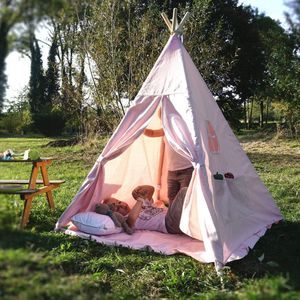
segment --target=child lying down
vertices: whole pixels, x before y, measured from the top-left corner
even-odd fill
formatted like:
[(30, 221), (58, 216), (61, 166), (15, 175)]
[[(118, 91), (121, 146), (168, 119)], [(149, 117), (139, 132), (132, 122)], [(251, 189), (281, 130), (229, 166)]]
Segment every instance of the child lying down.
[[(182, 233), (179, 227), (183, 204), (187, 189), (188, 188), (182, 188), (172, 202), (169, 208), (159, 208), (154, 206), (152, 197), (154, 193), (154, 187), (147, 185), (137, 186), (133, 191), (132, 195), (136, 202), (131, 210), (127, 203), (121, 201), (115, 198), (108, 198), (103, 201), (103, 203), (108, 205), (111, 211), (120, 214), (125, 217), (126, 223), (122, 225), (125, 231), (130, 234), (135, 229), (157, 231), (165, 233), (178, 234)], [(96, 206), (96, 212), (100, 212), (100, 205)]]

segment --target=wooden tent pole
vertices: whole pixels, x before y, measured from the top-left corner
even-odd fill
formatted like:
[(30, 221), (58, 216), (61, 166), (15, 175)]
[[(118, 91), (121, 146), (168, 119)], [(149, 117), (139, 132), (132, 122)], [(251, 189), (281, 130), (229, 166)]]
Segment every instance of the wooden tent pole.
[(177, 8), (174, 8), (173, 10), (172, 25), (172, 33), (175, 33), (177, 25)]
[(186, 22), (189, 16), (189, 15), (188, 11), (184, 16), (179, 25), (178, 23), (177, 12), (177, 8), (174, 8), (173, 11), (172, 22), (168, 19), (167, 15), (163, 12), (161, 15), (167, 26), (171, 34), (171, 35), (175, 33), (179, 34), (182, 31), (184, 23)]
[(183, 28), (184, 23), (187, 21), (190, 15), (188, 12), (184, 15), (184, 16), (176, 30), (176, 31), (181, 32)]
[(164, 12), (162, 13), (161, 14), (161, 15), (167, 26), (171, 34), (172, 32), (172, 25), (166, 14)]

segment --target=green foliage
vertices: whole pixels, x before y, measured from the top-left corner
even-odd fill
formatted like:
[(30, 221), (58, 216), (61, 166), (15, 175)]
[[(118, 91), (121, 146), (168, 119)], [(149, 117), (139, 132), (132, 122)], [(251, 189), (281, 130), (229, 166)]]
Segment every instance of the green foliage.
[(14, 112), (6, 113), (1, 117), (0, 122), (0, 128), (5, 132), (17, 134), (22, 134), (27, 131), (30, 127), (31, 123), (31, 116), (29, 111), (27, 110), (23, 110), (25, 111), (18, 112)]
[(264, 62), (262, 54), (262, 46), (259, 40), (258, 35), (257, 27), (255, 23), (256, 17), (256, 12), (249, 7), (244, 7), (237, 4), (235, 0), (226, 1), (214, 0), (200, 0), (194, 2), (190, 10), (193, 16), (187, 25), (186, 40), (187, 47), (198, 68), (215, 97), (227, 120), (236, 128), (240, 126), (239, 122), (243, 115), (242, 104), (255, 94), (260, 85), (264, 70)]
[(2, 0), (0, 2), (0, 114), (2, 110), (5, 95), (6, 85), (6, 81), (7, 79), (5, 73), (5, 59), (8, 53), (8, 33), (10, 29), (11, 25), (10, 21), (12, 13), (10, 7), (6, 7), (10, 4), (10, 1), (6, 1)]
[(29, 101), (31, 112), (35, 127), (43, 134), (47, 136), (56, 136), (61, 134), (65, 125), (65, 115), (59, 106), (59, 97), (58, 68), (56, 63), (57, 47), (55, 35), (50, 48), (48, 60), (48, 67), (45, 76), (43, 69), (40, 48), (38, 42), (34, 36), (32, 36), (31, 45), (31, 73), (29, 85)]
[(0, 129), (5, 132), (9, 133), (20, 134), (24, 134), (31, 131), (32, 119), (28, 103), (26, 98), (22, 98), (22, 94), (19, 99), (11, 104), (7, 109), (7, 112), (3, 114), (0, 118)]
[[(143, 1), (138, 1), (121, 3), (117, 1), (102, 1), (101, 5), (90, 3), (87, 9), (84, 31), (85, 41), (84, 45), (96, 64), (95, 76), (100, 79), (96, 81), (94, 99), (101, 112), (105, 112), (107, 107), (111, 107), (116, 111), (123, 109), (122, 98), (133, 99), (139, 88), (146, 77), (167, 39), (169, 34), (161, 20), (157, 17), (163, 9), (169, 10), (171, 6), (155, 1), (148, 1), (146, 6)], [(216, 1), (182, 1), (182, 6), (180, 12), (182, 16), (186, 6), (192, 15), (187, 26), (185, 43), (206, 81), (216, 97), (226, 117), (233, 125), (237, 126), (242, 115), (241, 103), (253, 95), (263, 75), (263, 64), (262, 47), (258, 42), (258, 32), (254, 21), (255, 13), (249, 7), (245, 8), (237, 5), (237, 1)]]
[(115, 111), (115, 120), (108, 119), (111, 123), (111, 129), (114, 128), (124, 113), (124, 105), (121, 100), (124, 98), (132, 100), (143, 82), (159, 54), (167, 37), (166, 30), (162, 35), (163, 25), (161, 21), (158, 17), (161, 7), (154, 1), (149, 1), (146, 7), (142, 1), (121, 2), (117, 1), (102, 1), (100, 5), (95, 1), (91, 3), (89, 8), (91, 12), (88, 24), (84, 29), (85, 37), (85, 47), (95, 63), (96, 67), (94, 75), (97, 79), (94, 91), (95, 104), (100, 112), (106, 114), (106, 111)]
[(42, 57), (39, 44), (37, 40), (33, 34), (32, 34), (30, 42), (31, 58), (31, 68), (29, 86), (29, 101), (31, 112), (33, 116), (33, 120), (35, 121), (36, 114), (40, 112), (47, 103), (45, 101), (45, 80), (43, 68)]
[[(0, 0), (14, 5), (0, 12), (11, 25), (24, 20), (25, 29), (15, 35), (23, 35), (19, 40), (23, 46), (30, 41), (32, 58), (31, 95), (31, 104), (34, 121), (34, 110), (40, 111), (38, 104), (48, 103), (50, 111), (56, 106), (63, 112), (70, 131), (86, 135), (112, 132), (123, 116), (127, 103), (133, 100), (167, 40), (169, 33), (159, 15), (163, 10), (171, 17), (172, 9), (178, 6), (179, 18), (187, 11), (191, 12), (191, 16), (185, 27), (184, 36), (184, 43), (216, 99), (226, 118), (235, 129), (241, 127), (241, 118), (250, 127), (258, 106), (260, 126), (268, 122), (272, 101), (281, 101), (287, 103), (290, 111), (294, 111), (293, 117), (281, 116), (293, 130), (292, 136), (296, 137), (299, 118), (299, 0), (290, 1), (294, 12), (288, 19), (290, 24), (290, 32), (285, 32), (282, 27), (270, 18), (260, 14), (250, 6), (239, 5), (237, 0), (229, 0), (159, 1), (155, 0), (113, 1), (104, 0), (78, 1), (59, 0), (51, 1), (32, 0), (28, 1)], [(42, 18), (48, 21), (53, 30), (50, 35), (52, 43), (48, 59), (48, 70), (43, 74), (39, 54), (39, 45), (31, 38), (34, 28)], [(1, 51), (0, 50), (0, 83), (6, 81), (1, 79)]]
[(296, 46), (296, 50), (299, 50), (300, 48), (300, 1), (298, 0), (289, 0), (288, 2), (287, 0), (287, 5), (290, 7), (291, 11), (291, 13), (286, 14), (288, 23), (289, 23), (290, 27), (290, 31), (293, 38), (294, 42)]
[(59, 7), (61, 7), (67, 1), (61, 0), (52, 1), (34, 0), (0, 0), (0, 112), (1, 112), (7, 86), (6, 87), (5, 63), (5, 59), (9, 52), (13, 47), (17, 47), (19, 50), (23, 51), (28, 48), (29, 43), (24, 36), (28, 37), (26, 30), (14, 30), (16, 25), (20, 23), (31, 28), (36, 21), (38, 22), (45, 14), (50, 15)]
[[(73, 198), (107, 140), (97, 141), (93, 148), (80, 145), (57, 147), (63, 142), (55, 139), (11, 138), (0, 139), (0, 149), (13, 148), (17, 153), (29, 148), (38, 150), (42, 156), (53, 156), (57, 158), (49, 168), (49, 176), (53, 179), (65, 179), (66, 183), (54, 191), (55, 210), (51, 211), (44, 196), (40, 196), (34, 201), (28, 227), (24, 230), (19, 229), (20, 214), (23, 208), (23, 202), (13, 196), (0, 196), (0, 291), (2, 299), (168, 299), (288, 299), (300, 299), (299, 271), (300, 219), (299, 188), (300, 180), (299, 166), (300, 145), (295, 141), (277, 141), (268, 134), (264, 136), (254, 131), (242, 131), (241, 141), (260, 176), (273, 195), (283, 214), (285, 220), (282, 224), (274, 225), (247, 256), (241, 260), (230, 263), (224, 271), (223, 281), (217, 276), (213, 264), (202, 264), (189, 257), (182, 255), (167, 256), (148, 251), (137, 251), (120, 247), (112, 247), (54, 232), (54, 224)], [(18, 168), (13, 168), (7, 164), (0, 164), (1, 179), (23, 179), (29, 176), (31, 169), (29, 164), (18, 164)]]
[(60, 110), (52, 110), (48, 109), (50, 110), (43, 110), (35, 115), (35, 123), (40, 132), (46, 136), (58, 136), (62, 134), (62, 130), (65, 126), (65, 118), (63, 112)]
[(294, 138), (299, 138), (300, 120), (300, 103), (299, 99), (300, 83), (299, 84), (300, 68), (299, 44), (300, 38), (300, 1), (290, 1), (293, 9), (293, 17), (289, 16), (288, 19), (290, 23), (291, 29), (288, 41), (285, 46), (278, 50), (276, 54), (278, 59), (277, 63), (274, 67), (277, 77), (276, 78), (277, 100), (283, 102), (281, 106), (285, 106), (286, 108), (281, 116), (281, 120), (284, 120), (285, 126), (289, 128), (290, 136)]
[(57, 103), (60, 95), (59, 92), (60, 87), (59, 82), (59, 70), (58, 65), (56, 61), (57, 51), (57, 38), (54, 34), (51, 46), (49, 50), (48, 61), (48, 67), (46, 71), (45, 78), (45, 102), (53, 105), (53, 104)]

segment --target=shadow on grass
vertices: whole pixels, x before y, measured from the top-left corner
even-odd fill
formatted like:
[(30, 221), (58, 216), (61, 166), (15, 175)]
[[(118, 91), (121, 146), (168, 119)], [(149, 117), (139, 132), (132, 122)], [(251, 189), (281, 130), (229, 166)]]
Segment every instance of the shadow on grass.
[[(229, 265), (234, 273), (235, 273), (241, 278), (260, 278), (270, 275), (281, 275), (287, 278), (290, 286), (296, 290), (300, 290), (300, 259), (299, 255), (300, 251), (300, 222), (284, 222), (273, 226), (259, 241), (244, 259), (230, 263)], [(112, 251), (125, 256), (129, 254), (144, 255), (150, 254), (142, 250), (141, 252), (125, 248), (100, 245), (91, 241), (65, 235), (61, 233), (49, 232), (48, 231), (40, 232), (8, 228), (0, 228), (0, 249), (17, 249), (15, 250), (29, 249), (34, 252), (35, 251), (47, 252), (57, 248), (57, 255), (66, 251), (72, 254), (67, 260), (65, 257), (62, 263), (64, 270), (68, 273), (75, 273), (82, 272), (80, 265), (79, 267), (78, 255), (87, 255), (90, 259), (107, 255), (111, 255)], [(102, 268), (109, 270), (111, 267), (111, 263), (106, 264), (103, 260)], [(162, 256), (151, 252), (151, 256)]]
[(299, 257), (300, 249), (300, 222), (291, 222), (285, 221), (273, 226), (259, 241), (244, 259), (233, 262), (229, 264), (233, 272), (237, 273), (240, 277), (249, 278), (263, 277), (267, 275), (281, 275), (287, 278), (289, 285), (293, 287), (296, 290), (300, 290), (300, 255)]
[(277, 133), (271, 128), (268, 129), (261, 130), (242, 130), (236, 134), (238, 138), (241, 143), (251, 142), (262, 141), (269, 141), (273, 139)]
[(118, 269), (142, 269), (149, 261), (164, 260), (164, 255), (144, 250), (140, 251), (128, 248), (100, 244), (90, 240), (77, 237), (73, 237), (60, 232), (35, 232), (27, 230), (10, 230), (0, 229), (0, 249), (8, 252), (13, 250), (15, 255), (19, 258), (20, 254), (23, 253), (23, 265), (31, 265), (37, 263), (29, 256), (40, 254), (42, 259), (38, 268), (42, 270), (55, 269), (63, 272), (64, 276), (77, 275), (92, 275), (98, 272), (109, 274), (118, 274)]
[(30, 231), (29, 229), (21, 230), (23, 229), (4, 228), (0, 228), (0, 249), (16, 249), (27, 248), (29, 247), (33, 250), (43, 250), (48, 251), (59, 246), (63, 242), (68, 238), (61, 234), (57, 234), (54, 232), (40, 232)]
[(59, 139), (52, 141), (51, 141), (45, 145), (42, 146), (42, 148), (49, 147), (64, 147), (73, 146), (79, 143), (81, 141), (76, 137), (71, 137), (67, 139)]
[(251, 152), (246, 154), (248, 155), (248, 156), (252, 162), (256, 164), (261, 163), (267, 163), (267, 165), (273, 164), (276, 167), (284, 168), (285, 167), (290, 167), (291, 165), (300, 164), (300, 159), (299, 155), (284, 154), (280, 154), (264, 153)]

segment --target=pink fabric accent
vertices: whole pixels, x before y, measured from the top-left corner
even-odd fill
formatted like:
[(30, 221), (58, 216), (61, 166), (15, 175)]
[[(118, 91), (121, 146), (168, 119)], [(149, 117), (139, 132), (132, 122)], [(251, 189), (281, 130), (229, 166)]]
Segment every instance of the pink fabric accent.
[(220, 151), (219, 146), (218, 139), (214, 129), (212, 125), (208, 120), (207, 122), (207, 128), (208, 140), (209, 148), (212, 153), (218, 153)]
[[(254, 245), (267, 226), (282, 219), (282, 216), (272, 197), (262, 182), (229, 126), (204, 81), (178, 37), (174, 34), (168, 42), (144, 83), (135, 100), (101, 154), (76, 196), (56, 224), (57, 230), (66, 225), (74, 214), (83, 211), (92, 211), (96, 203), (111, 195), (126, 202), (131, 206), (136, 202), (131, 196), (131, 192), (136, 185), (147, 184), (157, 187), (160, 183), (160, 199), (166, 196), (167, 152), (161, 153), (161, 138), (149, 138), (142, 134), (145, 128), (162, 124), (167, 141), (175, 151), (191, 162), (194, 168), (192, 179), (185, 198), (180, 225), (181, 230), (194, 239), (203, 240), (186, 247), (181, 247), (179, 251), (205, 262), (216, 261), (222, 263), (241, 257), (247, 253), (246, 249)], [(172, 249), (178, 249), (176, 236), (161, 240), (156, 238), (158, 233), (139, 232), (131, 236), (117, 235), (108, 239), (108, 243), (127, 244), (134, 248), (144, 247), (150, 243), (155, 251), (174, 252), (165, 244), (172, 243)], [(234, 174), (234, 179), (214, 180), (213, 175), (217, 172), (224, 174), (229, 172)], [(156, 112), (160, 104), (162, 108), (162, 122), (158, 117)], [(162, 170), (161, 178), (157, 177), (161, 168)], [(98, 241), (103, 242), (103, 237), (97, 237)], [(162, 156), (164, 164), (159, 164)], [(200, 247), (193, 252), (193, 247)], [(213, 154), (217, 151), (218, 155)]]

